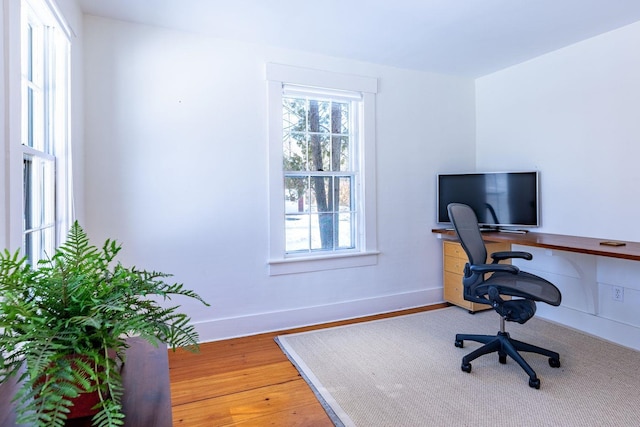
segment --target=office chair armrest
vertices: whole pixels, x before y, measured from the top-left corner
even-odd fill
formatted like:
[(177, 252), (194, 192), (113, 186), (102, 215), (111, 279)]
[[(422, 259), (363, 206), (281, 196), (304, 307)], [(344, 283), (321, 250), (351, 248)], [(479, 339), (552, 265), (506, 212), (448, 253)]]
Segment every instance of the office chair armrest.
[(506, 272), (514, 274), (518, 274), (520, 270), (517, 266), (512, 265), (508, 264), (477, 264), (473, 265), (470, 265), (469, 268), (471, 272), (485, 274), (483, 273), (498, 272)]
[(534, 257), (529, 252), (515, 251), (502, 251), (500, 252), (496, 252), (491, 254), (491, 259), (492, 257), (494, 264), (502, 260), (517, 258), (528, 260), (530, 260)]

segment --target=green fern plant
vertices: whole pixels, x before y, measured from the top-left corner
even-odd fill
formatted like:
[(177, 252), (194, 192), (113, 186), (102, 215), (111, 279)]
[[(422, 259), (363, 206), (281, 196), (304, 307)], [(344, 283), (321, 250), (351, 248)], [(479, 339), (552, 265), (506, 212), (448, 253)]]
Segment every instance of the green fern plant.
[(76, 221), (69, 232), (66, 242), (58, 248), (52, 257), (42, 261), (34, 269), (18, 252), (12, 253), (6, 250), (0, 254), (0, 383), (17, 376), (21, 384), (16, 395), (18, 422), (36, 426), (63, 426), (72, 405), (72, 400), (80, 393), (97, 391), (99, 396), (98, 412), (92, 419), (93, 425), (102, 427), (124, 425), (121, 397), (124, 392), (119, 369), (125, 360), (126, 338), (136, 334), (154, 345), (165, 343), (171, 348), (182, 347), (197, 350), (198, 336), (187, 315), (179, 312), (177, 306), (168, 307), (158, 302), (179, 295), (196, 299), (209, 306), (200, 296), (176, 283), (165, 283), (168, 274), (125, 267), (114, 260), (122, 246), (109, 238), (100, 249), (91, 245), (85, 232)]

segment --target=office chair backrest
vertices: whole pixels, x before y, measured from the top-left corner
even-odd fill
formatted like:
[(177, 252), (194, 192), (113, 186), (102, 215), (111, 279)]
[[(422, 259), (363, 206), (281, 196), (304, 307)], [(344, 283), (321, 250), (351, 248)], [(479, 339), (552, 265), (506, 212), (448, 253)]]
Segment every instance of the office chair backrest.
[(450, 218), (453, 224), (459, 239), (469, 259), (470, 265), (479, 264), (486, 264), (487, 252), (478, 224), (478, 220), (474, 212), (469, 206), (458, 203), (450, 203), (447, 208)]

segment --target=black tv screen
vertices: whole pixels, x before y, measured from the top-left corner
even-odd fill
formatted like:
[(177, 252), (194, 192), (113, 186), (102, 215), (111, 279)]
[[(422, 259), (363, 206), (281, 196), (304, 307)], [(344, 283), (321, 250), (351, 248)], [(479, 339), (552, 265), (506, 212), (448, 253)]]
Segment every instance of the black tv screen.
[(448, 204), (455, 202), (469, 205), (474, 211), (481, 225), (491, 227), (513, 226), (524, 227), (536, 227), (540, 226), (539, 209), (539, 174), (536, 170), (525, 172), (502, 172), (480, 173), (438, 174), (437, 191), (437, 223), (450, 223), (447, 208)]

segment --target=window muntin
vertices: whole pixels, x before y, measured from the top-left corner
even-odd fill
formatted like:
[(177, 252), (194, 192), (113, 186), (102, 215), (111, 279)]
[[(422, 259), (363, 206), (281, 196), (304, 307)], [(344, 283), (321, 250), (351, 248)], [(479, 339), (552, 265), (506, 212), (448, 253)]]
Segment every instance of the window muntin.
[(349, 100), (342, 94), (327, 96), (327, 91), (320, 93), (313, 89), (296, 88), (293, 92), (285, 88), (282, 99), (283, 135), (283, 161), (285, 216), (285, 251), (288, 255), (357, 249), (359, 203), (358, 184), (360, 179), (357, 165), (358, 125), (360, 105), (359, 94), (349, 93)]

